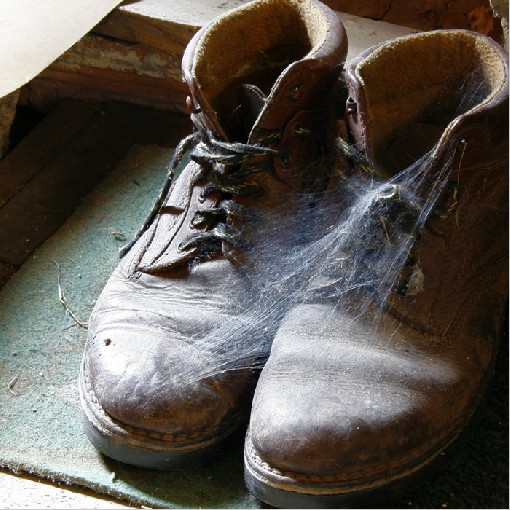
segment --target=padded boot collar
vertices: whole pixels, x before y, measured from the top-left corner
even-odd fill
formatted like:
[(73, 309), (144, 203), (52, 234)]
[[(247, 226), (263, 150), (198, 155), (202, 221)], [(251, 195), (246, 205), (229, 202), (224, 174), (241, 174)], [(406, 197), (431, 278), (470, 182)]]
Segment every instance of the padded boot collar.
[(475, 138), (476, 143), (468, 144), (463, 156), (465, 166), (475, 164), (477, 159), (485, 157), (491, 145), (497, 145), (506, 135), (505, 121), (508, 108), (508, 54), (489, 37), (463, 30), (440, 30), (401, 37), (368, 49), (346, 65), (344, 75), (349, 94), (346, 110), (347, 122), (356, 145), (372, 159), (377, 167), (381, 167), (379, 152), (399, 128), (408, 124), (413, 118), (421, 115), (429, 103), (435, 102), (437, 107), (436, 117), (440, 116), (441, 103), (448, 92), (457, 90), (469, 100), (470, 94), (478, 99), (459, 114), (439, 131), (439, 137), (431, 136), (436, 142), (433, 154), (439, 160), (451, 142)]
[(258, 69), (270, 68), (285, 60), (292, 61), (265, 92), (268, 98), (253, 128), (280, 129), (295, 112), (312, 107), (316, 109), (339, 72), (347, 51), (347, 38), (342, 23), (335, 12), (315, 0), (258, 0), (247, 4), (210, 23), (197, 32), (187, 47), (183, 59), (183, 76), (191, 91), (191, 97), (188, 102), (192, 120), (199, 129), (207, 128), (217, 137), (224, 140), (229, 139), (220, 119), (222, 96), (232, 82), (246, 77)]

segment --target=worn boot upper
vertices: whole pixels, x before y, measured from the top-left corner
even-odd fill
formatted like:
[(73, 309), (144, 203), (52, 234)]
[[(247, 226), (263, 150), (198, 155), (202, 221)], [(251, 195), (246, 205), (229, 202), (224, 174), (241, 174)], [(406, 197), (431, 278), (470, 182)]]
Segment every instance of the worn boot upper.
[[(437, 335), (445, 335), (451, 325), (455, 311), (460, 309), (471, 294), (482, 289), (495, 278), (499, 282), (496, 286), (497, 302), (505, 298), (504, 269), (507, 264), (507, 174), (504, 170), (508, 156), (508, 75), (506, 53), (490, 39), (460, 30), (412, 36), (413, 44), (408, 44), (405, 38), (379, 47), (367, 55), (361, 55), (346, 71), (351, 101), (358, 105), (347, 116), (353, 139), (383, 173), (390, 176), (432, 150), (433, 163), (430, 180), (445, 166), (451, 167), (447, 186), (412, 251), (410, 262), (421, 280), (417, 289), (402, 289), (392, 294), (390, 304), (395, 315), (418, 328)], [(393, 71), (394, 62), (413, 61), (413, 71), (388, 87), (380, 86)], [(476, 306), (483, 306), (483, 300), (477, 299)]]
[[(200, 31), (188, 45), (183, 60), (183, 74), (192, 94), (188, 100), (192, 120), (202, 138), (201, 146), (210, 150), (210, 141), (238, 143), (261, 146), (260, 154), (245, 154), (241, 165), (227, 147), (214, 147), (225, 155), (216, 154), (218, 163), (210, 169), (202, 163), (188, 165), (166, 203), (168, 214), (160, 214), (152, 228), (149, 245), (143, 245), (139, 268), (145, 272), (158, 272), (195, 258), (201, 247), (188, 244), (183, 250), (181, 241), (196, 233), (197, 217), (203, 210), (222, 209), (225, 193), (237, 203), (247, 206), (254, 204), (258, 211), (270, 210), (285, 197), (304, 192), (320, 191), (328, 174), (326, 133), (330, 93), (345, 57), (346, 40), (343, 28), (336, 14), (315, 2), (289, 2), (263, 1), (250, 4), (223, 17)], [(224, 232), (218, 232), (217, 240), (242, 228), (234, 212), (227, 211)], [(205, 218), (197, 228), (217, 232)], [(249, 242), (248, 233), (240, 231), (238, 240)], [(226, 254), (236, 246), (231, 243), (222, 247)], [(288, 215), (294, 214), (289, 203)], [(216, 189), (210, 185), (215, 178)], [(269, 149), (264, 155), (262, 148)]]
[(267, 487), (317, 497), (316, 506), (323, 496), (360, 494), (405, 478), (433, 460), (458, 435), (473, 414), (487, 386), (495, 356), (499, 329), (508, 291), (508, 60), (505, 51), (487, 37), (464, 31), (438, 31), (399, 38), (369, 50), (347, 65), (344, 76), (349, 95), (346, 111), (351, 141), (374, 162), (377, 174), (389, 178), (425, 156), (431, 184), (446, 165), (451, 172), (436, 207), (412, 247), (410, 259), (382, 312), (376, 296), (360, 316), (349, 312), (349, 308), (328, 298), (296, 306), (281, 324), (255, 394), (245, 456), (248, 478)]
[[(298, 192), (318, 191), (324, 186), (328, 155), (326, 140), (321, 137), (328, 125), (327, 97), (337, 78), (346, 53), (346, 36), (337, 15), (315, 0), (261, 0), (238, 8), (201, 29), (190, 42), (183, 59), (183, 74), (191, 92), (188, 102), (196, 132), (186, 140), (191, 159), (171, 186), (151, 224), (113, 274), (97, 302), (91, 318), (82, 372), (85, 401), (95, 402), (93, 412), (98, 420), (103, 412), (131, 434), (160, 441), (180, 443), (217, 437), (234, 424), (246, 403), (241, 400), (253, 382), (250, 367), (254, 361), (267, 355), (267, 333), (239, 328), (236, 338), (233, 326), (223, 339), (221, 328), (235, 323), (258, 293), (243, 261), (243, 253), (248, 250), (255, 261), (258, 243), (251, 234), (261, 226), (260, 217)], [(282, 227), (294, 211), (291, 201), (280, 219)]]

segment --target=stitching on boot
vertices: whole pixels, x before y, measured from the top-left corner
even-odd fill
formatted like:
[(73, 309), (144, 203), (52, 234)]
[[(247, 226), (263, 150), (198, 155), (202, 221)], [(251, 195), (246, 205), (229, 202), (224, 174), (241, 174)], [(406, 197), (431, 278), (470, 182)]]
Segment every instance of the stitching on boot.
[[(284, 470), (280, 470), (271, 466), (257, 454), (252, 443), (246, 439), (245, 448), (246, 453), (250, 455), (250, 461), (258, 468), (279, 477), (287, 477), (303, 483), (337, 483), (347, 486), (346, 480), (337, 475), (310, 475)], [(407, 468), (403, 473), (401, 469), (403, 465), (401, 461), (385, 462), (384, 465), (387, 471), (390, 470), (396, 472), (384, 477), (376, 476), (374, 481), (381, 480), (385, 480), (389, 477), (394, 478), (406, 477), (406, 473), (413, 472), (421, 467), (420, 466), (436, 457), (453, 442), (462, 430), (456, 426), (452, 429), (457, 431), (447, 439), (438, 447), (424, 460), (422, 455), (418, 456), (419, 462), (410, 466), (406, 464)], [(360, 470), (352, 472), (350, 478), (361, 478), (363, 472)], [(364, 481), (357, 485), (366, 485), (371, 481)], [(462, 420), (455, 425), (463, 424)], [(431, 449), (424, 449), (424, 453)], [(394, 474), (401, 476), (390, 476)]]

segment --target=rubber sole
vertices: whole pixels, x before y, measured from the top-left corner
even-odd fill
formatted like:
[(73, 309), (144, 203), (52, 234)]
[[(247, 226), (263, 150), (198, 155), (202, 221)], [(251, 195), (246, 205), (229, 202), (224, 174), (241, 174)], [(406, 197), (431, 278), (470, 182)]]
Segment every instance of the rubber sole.
[(321, 487), (319, 483), (312, 486), (301, 485), (294, 480), (287, 480), (287, 482), (277, 481), (261, 474), (260, 470), (254, 469), (250, 460), (245, 457), (244, 468), (244, 477), (246, 485), (251, 494), (261, 501), (277, 508), (350, 508), (367, 506), (372, 507), (375, 501), (388, 501), (400, 494), (414, 483), (424, 483), (436, 472), (438, 465), (444, 461), (441, 451), (427, 462), (414, 468), (408, 472), (401, 472), (393, 479), (382, 478), (376, 482), (362, 483), (348, 487), (344, 485), (336, 487), (330, 485)]
[(106, 456), (124, 463), (148, 469), (167, 470), (186, 468), (201, 465), (214, 458), (214, 453), (222, 447), (224, 442), (238, 427), (237, 423), (212, 437), (180, 442), (173, 442), (162, 440), (156, 432), (135, 430), (131, 427), (112, 419), (91, 397), (85, 386), (83, 373), (80, 373), (80, 397), (83, 416), (83, 424), (86, 435), (94, 447)]
[(450, 448), (452, 444), (457, 442), (458, 434), (445, 446), (417, 464), (392, 475), (373, 480), (362, 481), (358, 480), (350, 485), (344, 484), (340, 485), (315, 483), (308, 485), (301, 484), (289, 475), (279, 476), (261, 468), (264, 463), (253, 454), (248, 436), (246, 440), (245, 450), (244, 471), (245, 483), (251, 494), (261, 501), (277, 508), (346, 508), (369, 504), (371, 507), (375, 501), (395, 498), (414, 483), (422, 483), (431, 477), (445, 460), (446, 450)]
[(461, 427), (442, 444), (428, 454), (417, 460), (414, 464), (402, 467), (401, 471), (375, 480), (357, 480), (351, 485), (334, 486), (330, 484), (324, 485), (317, 483), (304, 486), (287, 474), (283, 476), (258, 457), (252, 445), (249, 430), (246, 436), (244, 454), (244, 476), (246, 485), (251, 494), (261, 501), (277, 508), (328, 508), (373, 507), (374, 502), (397, 498), (405, 491), (416, 485), (422, 484), (432, 477), (437, 471), (462, 445), (470, 430), (480, 419), (489, 384), (493, 378), (496, 356), (494, 356), (489, 369), (471, 409)]

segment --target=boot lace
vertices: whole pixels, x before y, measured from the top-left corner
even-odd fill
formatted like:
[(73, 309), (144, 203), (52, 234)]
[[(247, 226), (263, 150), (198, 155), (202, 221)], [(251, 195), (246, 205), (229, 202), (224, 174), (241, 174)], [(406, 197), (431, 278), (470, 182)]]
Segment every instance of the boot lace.
[(125, 255), (152, 223), (156, 215), (164, 212), (163, 204), (174, 178), (177, 168), (188, 152), (191, 160), (199, 164), (203, 170), (196, 180), (206, 179), (207, 183), (199, 196), (199, 202), (203, 204), (209, 195), (218, 192), (220, 196), (213, 207), (204, 207), (197, 210), (191, 221), (191, 227), (198, 228), (205, 226), (205, 230), (191, 234), (177, 247), (181, 252), (201, 245), (208, 254), (219, 252), (223, 241), (235, 248), (249, 248), (249, 243), (243, 236), (241, 231), (229, 224), (228, 219), (233, 217), (242, 218), (250, 218), (248, 209), (234, 200), (235, 196), (256, 198), (265, 194), (261, 186), (247, 180), (249, 176), (262, 170), (260, 163), (250, 164), (252, 158), (277, 154), (279, 153), (269, 145), (278, 141), (281, 136), (280, 132), (272, 133), (252, 144), (233, 142), (225, 142), (215, 139), (211, 132), (205, 128), (203, 134), (197, 131), (182, 140), (177, 147), (170, 163), (166, 180), (157, 200), (144, 224), (131, 243), (121, 250), (121, 256)]

